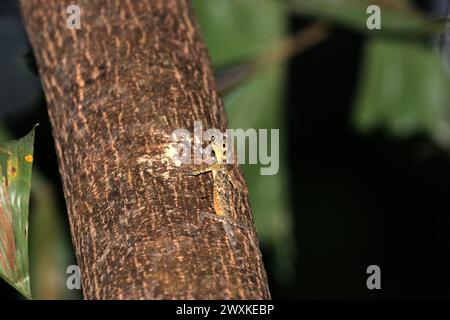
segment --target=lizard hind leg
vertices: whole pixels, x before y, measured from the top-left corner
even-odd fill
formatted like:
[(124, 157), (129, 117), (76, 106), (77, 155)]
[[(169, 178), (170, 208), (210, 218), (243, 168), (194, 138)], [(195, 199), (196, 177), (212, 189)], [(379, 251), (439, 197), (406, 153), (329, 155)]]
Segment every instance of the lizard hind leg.
[(195, 176), (212, 171), (212, 166), (211, 166), (198, 170), (191, 171), (186, 175), (191, 176)]

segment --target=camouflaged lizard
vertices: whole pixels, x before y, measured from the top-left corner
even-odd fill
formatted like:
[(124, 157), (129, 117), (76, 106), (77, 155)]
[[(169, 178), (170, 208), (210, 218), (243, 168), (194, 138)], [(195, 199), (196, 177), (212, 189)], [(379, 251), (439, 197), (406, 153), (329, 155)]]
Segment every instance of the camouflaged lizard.
[[(230, 242), (235, 254), (236, 264), (239, 269), (245, 268), (244, 257), (237, 243), (237, 239), (233, 227), (241, 230), (241, 232), (245, 232), (251, 229), (247, 224), (241, 222), (237, 219), (232, 218), (235, 192), (244, 189), (243, 184), (238, 181), (231, 170), (232, 166), (225, 163), (227, 151), (227, 144), (223, 142), (223, 137), (211, 136), (211, 144), (212, 154), (215, 160), (213, 164), (203, 169), (191, 172), (187, 175), (194, 176), (206, 173), (212, 172), (213, 178), (213, 199), (215, 214), (202, 212), (200, 215), (200, 221), (207, 217), (216, 221), (222, 224), (227, 237)], [(258, 246), (253, 241), (251, 235), (248, 239), (252, 247), (260, 253)]]
[(231, 187), (238, 189), (242, 189), (243, 185), (236, 179), (230, 170), (231, 166), (225, 163), (226, 157), (227, 145), (223, 139), (216, 138), (216, 136), (211, 136), (211, 147), (214, 159), (215, 159), (214, 164), (203, 169), (191, 172), (189, 175), (196, 176), (205, 173), (212, 172), (213, 176), (213, 198), (215, 213), (219, 216), (231, 217), (230, 216), (232, 212), (231, 207), (233, 197), (233, 191)]

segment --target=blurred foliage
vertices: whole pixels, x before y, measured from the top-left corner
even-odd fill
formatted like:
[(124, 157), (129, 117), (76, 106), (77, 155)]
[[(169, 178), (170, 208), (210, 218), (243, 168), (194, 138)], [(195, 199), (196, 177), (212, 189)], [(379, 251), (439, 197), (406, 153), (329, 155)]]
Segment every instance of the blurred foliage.
[(75, 263), (73, 260), (73, 250), (70, 240), (70, 235), (66, 233), (63, 217), (66, 215), (58, 214), (65, 210), (59, 207), (55, 190), (51, 183), (36, 169), (32, 179), (32, 209), (30, 217), (30, 233), (31, 287), (34, 299), (79, 299), (82, 293), (78, 290), (69, 290), (66, 285), (67, 276), (66, 271), (68, 266)]
[[(282, 118), (284, 105), (285, 67), (278, 65), (263, 70), (243, 83), (238, 89), (223, 97), (229, 122), (229, 128), (280, 129), (280, 172), (272, 176), (260, 176), (260, 167), (256, 165), (242, 165), (249, 192), (251, 205), (254, 212), (257, 229), (263, 246), (274, 248), (274, 272), (279, 281), (293, 279), (293, 265), (296, 251), (294, 242), (287, 182), (285, 140), (285, 125)], [(268, 48), (277, 44), (286, 35), (286, 12), (276, 2), (263, 0), (256, 1), (234, 0), (229, 1), (215, 0), (205, 1), (193, 1), (195, 11), (201, 27), (203, 37), (205, 41), (215, 69), (252, 59)]]
[(383, 32), (393, 32), (405, 34), (426, 34), (438, 30), (440, 26), (427, 18), (413, 7), (408, 1), (402, 0), (285, 0), (291, 10), (303, 15), (322, 19), (329, 22), (343, 25), (359, 31), (368, 32), (373, 32), (367, 29), (366, 22), (369, 15), (366, 12), (369, 5), (377, 5), (381, 8), (382, 22), (382, 28)]
[(27, 298), (31, 299), (29, 268), (28, 245), (28, 213), (31, 184), (31, 178), (33, 158), (34, 140), (34, 128), (27, 136), (18, 140), (14, 140), (0, 146), (0, 276), (7, 282)]
[[(360, 82), (356, 92), (355, 105), (353, 118), (355, 126), (363, 131), (367, 131), (381, 128), (393, 136), (406, 137), (416, 134), (426, 134), (437, 143), (445, 147), (450, 147), (450, 83), (432, 38), (444, 31), (442, 22), (435, 22), (415, 9), (409, 1), (401, 0), (394, 1), (384, 0), (371, 1), (351, 0), (293, 0), (289, 2), (296, 12), (325, 19), (330, 22), (341, 24), (372, 35), (366, 41), (365, 56), (361, 70)], [(370, 14), (365, 14), (367, 5), (377, 4), (381, 10), (381, 30), (368, 30), (365, 23)]]
[[(202, 29), (203, 36), (216, 69), (226, 66), (245, 71), (240, 65), (253, 59), (269, 48), (277, 45), (286, 32), (287, 15), (293, 13), (312, 18), (334, 25), (340, 25), (367, 35), (365, 54), (355, 98), (353, 117), (355, 127), (363, 131), (382, 128), (391, 135), (405, 137), (418, 133), (426, 134), (437, 143), (446, 146), (450, 145), (449, 81), (432, 39), (443, 31), (443, 24), (432, 20), (413, 6), (410, 1), (402, 0), (260, 0), (216, 0), (206, 1), (196, 0), (193, 4)], [(285, 151), (284, 123), (281, 117), (283, 113), (283, 89), (286, 83), (283, 65), (266, 67), (224, 97), (230, 128), (280, 128), (281, 152), (280, 174), (273, 176), (259, 176), (259, 167), (250, 165), (243, 166), (258, 229), (263, 245), (274, 246), (276, 253), (277, 274), (290, 275), (285, 271), (292, 270), (293, 246), (289, 203), (284, 159)], [(366, 24), (369, 15), (367, 11), (368, 5), (378, 5), (381, 10), (381, 30), (368, 30)]]
[(437, 53), (431, 46), (425, 46), (417, 43), (396, 41), (387, 39), (372, 39), (367, 45), (360, 87), (356, 103), (356, 108), (354, 117), (356, 126), (364, 130), (382, 128), (396, 136), (405, 137), (418, 133), (426, 134), (439, 144), (450, 147), (450, 114), (449, 110), (450, 96), (450, 83)]

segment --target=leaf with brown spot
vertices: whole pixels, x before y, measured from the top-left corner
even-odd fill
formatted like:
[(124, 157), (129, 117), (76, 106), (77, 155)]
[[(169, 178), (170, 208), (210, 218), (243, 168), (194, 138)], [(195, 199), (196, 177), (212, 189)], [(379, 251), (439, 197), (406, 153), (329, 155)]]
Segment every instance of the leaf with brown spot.
[(32, 163), (26, 160), (27, 156), (33, 156), (34, 134), (34, 128), (29, 134), (21, 139), (12, 141), (0, 146), (0, 277), (2, 278), (27, 298), (31, 298), (29, 273), (28, 250), (28, 212), (31, 183)]

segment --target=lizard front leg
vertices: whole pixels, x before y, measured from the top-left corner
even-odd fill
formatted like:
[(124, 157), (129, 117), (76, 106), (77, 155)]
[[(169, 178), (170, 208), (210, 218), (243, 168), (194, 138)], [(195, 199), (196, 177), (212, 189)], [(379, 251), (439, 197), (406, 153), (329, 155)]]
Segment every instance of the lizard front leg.
[(212, 165), (199, 170), (196, 170), (192, 171), (187, 174), (189, 176), (195, 176), (206, 173), (214, 171), (218, 166), (218, 164), (214, 164)]

